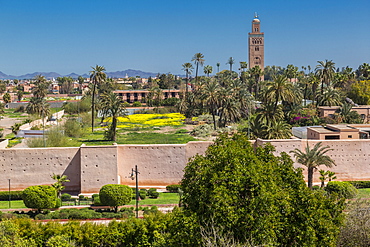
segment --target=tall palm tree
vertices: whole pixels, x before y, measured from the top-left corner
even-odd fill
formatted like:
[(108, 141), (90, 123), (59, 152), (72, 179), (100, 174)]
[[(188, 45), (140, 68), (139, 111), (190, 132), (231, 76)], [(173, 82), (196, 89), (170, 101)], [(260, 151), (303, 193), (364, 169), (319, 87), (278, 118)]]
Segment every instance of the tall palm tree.
[(102, 108), (107, 117), (111, 117), (112, 121), (112, 123), (109, 128), (106, 136), (108, 140), (116, 141), (116, 130), (118, 117), (122, 117), (127, 115), (126, 109), (123, 103), (122, 104), (122, 99), (115, 94), (116, 93), (110, 92), (112, 93), (102, 95), (101, 98)]
[(308, 187), (312, 189), (313, 173), (317, 170), (318, 166), (323, 165), (327, 167), (331, 167), (335, 164), (334, 160), (332, 160), (330, 156), (326, 155), (326, 153), (333, 150), (328, 147), (330, 146), (322, 146), (322, 142), (319, 142), (311, 149), (307, 142), (306, 148), (305, 146), (305, 151), (303, 152), (297, 148), (296, 149), (291, 151), (295, 157), (298, 163), (300, 163), (305, 166), (307, 167), (308, 173)]
[(335, 64), (331, 59), (330, 61), (326, 60), (324, 61), (318, 61), (318, 65), (316, 66), (315, 71), (316, 75), (320, 78), (321, 82), (321, 94), (323, 94), (324, 89), (324, 84), (326, 84), (326, 86), (330, 86), (330, 83), (333, 78), (335, 74)]
[(202, 89), (202, 95), (208, 109), (212, 115), (213, 121), (214, 129), (215, 131), (217, 127), (216, 125), (216, 121), (215, 117), (217, 113), (217, 109), (219, 85), (217, 81), (213, 79), (207, 81), (206, 82)]
[(291, 64), (288, 64), (286, 69), (284, 70), (284, 74), (285, 74), (288, 79), (289, 77), (289, 81), (292, 82), (292, 79), (297, 77), (298, 69), (299, 68)]
[(189, 76), (192, 72), (193, 71), (193, 67), (191, 63), (187, 62), (188, 63), (184, 63), (182, 66), (182, 71), (183, 69), (186, 73), (186, 93), (188, 93)]
[(192, 60), (196, 65), (196, 81), (198, 81), (198, 73), (199, 65), (202, 66), (203, 66), (204, 62), (205, 62), (204, 55), (201, 53), (197, 53), (193, 56)]
[(209, 65), (206, 65), (204, 68), (204, 72), (209, 78), (209, 76), (213, 71), (213, 67)]
[(295, 94), (293, 86), (288, 80), (286, 76), (284, 75), (278, 75), (274, 77), (274, 81), (270, 82), (267, 83), (266, 88), (266, 98), (273, 102), (274, 106), (274, 112), (276, 112), (277, 106), (279, 101), (287, 101), (291, 102), (295, 101)]
[(259, 66), (255, 66), (255, 67), (249, 69), (249, 72), (251, 76), (253, 79), (255, 89), (254, 91), (256, 100), (258, 98), (259, 88), (259, 83), (263, 74), (263, 72)]
[(38, 98), (42, 98), (46, 97), (48, 90), (49, 84), (46, 79), (45, 77), (40, 74), (41, 75), (36, 75), (34, 79), (35, 80), (34, 82), (35, 86), (32, 90), (32, 93), (34, 97)]
[(230, 57), (227, 62), (226, 65), (227, 63), (230, 67), (230, 74), (232, 71), (232, 67), (235, 62), (235, 60), (231, 57)]
[(291, 127), (289, 124), (282, 120), (278, 120), (280, 121), (270, 121), (270, 122), (266, 127), (266, 138), (269, 139), (287, 139), (291, 137), (292, 135)]
[(103, 66), (96, 65), (95, 67), (91, 67), (92, 69), (92, 71), (90, 71), (90, 80), (91, 80), (93, 84), (92, 97), (92, 133), (94, 130), (94, 122), (95, 106), (95, 102), (96, 86), (104, 81), (105, 81), (106, 77), (105, 71), (105, 67)]
[(220, 65), (220, 63), (218, 61), (216, 64), (217, 69), (217, 73), (219, 73)]

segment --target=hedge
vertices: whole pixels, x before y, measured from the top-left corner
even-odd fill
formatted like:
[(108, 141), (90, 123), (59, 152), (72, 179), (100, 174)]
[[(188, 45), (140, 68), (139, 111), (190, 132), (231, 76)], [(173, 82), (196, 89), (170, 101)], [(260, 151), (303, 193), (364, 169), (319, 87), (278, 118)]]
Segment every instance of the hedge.
[(349, 182), (331, 181), (329, 182), (328, 182), (326, 188), (325, 186), (325, 191), (326, 191), (331, 194), (334, 193), (338, 194), (339, 196), (344, 198), (346, 199), (350, 199), (356, 197), (358, 193), (357, 189), (350, 183)]
[[(22, 200), (23, 191), (10, 191), (11, 199), (12, 200)], [(9, 191), (0, 191), (0, 201), (8, 201), (9, 199)]]
[(349, 183), (350, 183), (354, 186), (359, 189), (362, 188), (370, 188), (370, 181), (349, 181)]
[(172, 184), (174, 185), (170, 185), (166, 186), (166, 190), (172, 193), (177, 193), (179, 188), (181, 188), (181, 185), (177, 184)]

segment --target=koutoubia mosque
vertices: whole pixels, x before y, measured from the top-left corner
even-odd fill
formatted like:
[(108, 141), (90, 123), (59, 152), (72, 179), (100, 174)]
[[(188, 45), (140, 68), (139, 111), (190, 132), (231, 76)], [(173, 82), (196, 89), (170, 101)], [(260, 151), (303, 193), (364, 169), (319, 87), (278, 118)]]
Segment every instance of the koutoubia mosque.
[(248, 39), (249, 57), (248, 62), (249, 68), (254, 68), (252, 67), (259, 66), (263, 71), (264, 67), (264, 34), (265, 33), (261, 32), (260, 25), (260, 21), (257, 14), (255, 14), (255, 17), (252, 22), (252, 30), (253, 31), (248, 34)]

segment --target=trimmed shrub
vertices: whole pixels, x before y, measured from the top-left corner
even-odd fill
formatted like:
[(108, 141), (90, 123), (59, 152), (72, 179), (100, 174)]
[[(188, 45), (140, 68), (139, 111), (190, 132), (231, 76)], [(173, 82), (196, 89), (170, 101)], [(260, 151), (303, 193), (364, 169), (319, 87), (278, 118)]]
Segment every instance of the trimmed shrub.
[(357, 189), (364, 188), (370, 188), (370, 181), (347, 181), (356, 187)]
[(71, 200), (71, 195), (67, 193), (63, 193), (61, 196), (61, 200), (63, 201), (67, 201)]
[(99, 195), (100, 200), (103, 205), (112, 206), (115, 210), (116, 213), (118, 209), (118, 206), (121, 206), (127, 204), (131, 201), (132, 194), (132, 190), (129, 186), (125, 185), (113, 184), (108, 184), (103, 186), (100, 190)]
[[(22, 200), (23, 191), (10, 191), (11, 199), (12, 200)], [(8, 201), (9, 199), (9, 191), (0, 191), (0, 201)]]
[(166, 186), (166, 190), (169, 192), (173, 193), (177, 193), (179, 188), (181, 188), (181, 185), (177, 184), (172, 184), (174, 185), (170, 185)]
[(336, 193), (337, 194), (341, 197), (348, 199), (350, 199), (356, 197), (358, 193), (357, 189), (350, 183), (349, 182), (331, 181), (329, 182), (328, 182), (326, 188), (325, 186), (325, 191), (326, 191), (330, 194)]
[(139, 193), (140, 200), (141, 198), (142, 200), (146, 198), (147, 193), (145, 189), (145, 191), (140, 190)]
[(56, 206), (57, 194), (56, 190), (52, 186), (44, 185), (39, 185), (37, 186), (31, 186), (27, 188), (23, 191), (23, 200), (26, 207), (36, 209), (39, 211), (43, 209), (53, 208)]
[(148, 191), (149, 198), (158, 198), (159, 196), (159, 192), (156, 191), (158, 190), (154, 188), (150, 188)]
[(142, 105), (140, 101), (136, 101), (134, 102), (133, 102), (132, 106), (135, 107), (142, 107)]

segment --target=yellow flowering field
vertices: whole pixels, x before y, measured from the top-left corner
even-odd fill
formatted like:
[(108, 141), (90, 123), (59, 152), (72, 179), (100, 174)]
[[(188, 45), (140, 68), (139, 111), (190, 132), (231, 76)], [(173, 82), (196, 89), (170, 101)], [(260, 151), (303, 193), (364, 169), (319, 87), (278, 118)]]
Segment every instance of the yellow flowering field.
[[(171, 126), (182, 125), (184, 121), (185, 117), (183, 114), (177, 113), (169, 113), (167, 114), (136, 114), (130, 115), (126, 117), (119, 117), (118, 120), (121, 124), (120, 124), (116, 127), (120, 128), (144, 127), (155, 126)], [(111, 122), (111, 118), (107, 118), (104, 122)]]

